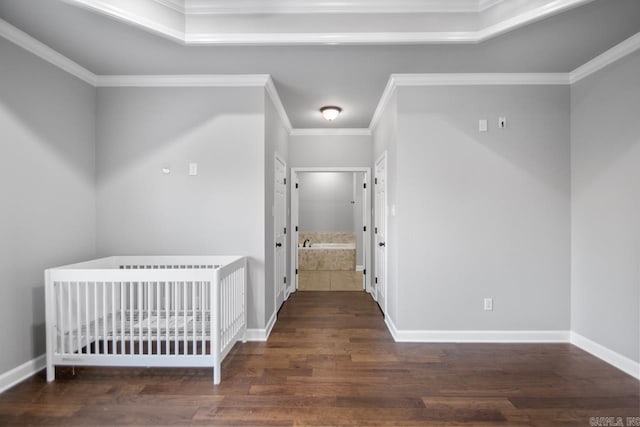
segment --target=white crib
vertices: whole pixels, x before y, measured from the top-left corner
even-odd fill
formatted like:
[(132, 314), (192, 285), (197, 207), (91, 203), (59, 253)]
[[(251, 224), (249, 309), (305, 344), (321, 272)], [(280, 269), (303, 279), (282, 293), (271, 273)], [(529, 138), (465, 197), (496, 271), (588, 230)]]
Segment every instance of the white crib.
[(99, 259), (45, 270), (46, 335), (47, 343), (47, 381), (55, 380), (55, 365), (90, 366), (197, 367), (213, 367), (215, 385), (221, 381), (221, 363), (237, 341), (245, 339), (247, 319), (247, 263), (245, 257), (203, 256), (119, 256)]

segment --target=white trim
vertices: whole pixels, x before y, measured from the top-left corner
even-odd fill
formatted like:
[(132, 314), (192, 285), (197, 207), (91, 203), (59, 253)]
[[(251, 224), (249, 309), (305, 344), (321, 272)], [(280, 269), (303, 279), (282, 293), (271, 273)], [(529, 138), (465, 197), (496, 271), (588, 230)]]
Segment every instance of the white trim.
[(572, 84), (577, 82), (615, 62), (634, 52), (640, 48), (640, 31), (634, 35), (615, 46), (581, 66), (577, 68), (570, 73), (570, 83)]
[(260, 0), (217, 0), (214, 5), (211, 1), (186, 0), (185, 14), (325, 14), (329, 13), (334, 14), (348, 13), (353, 14), (384, 13), (471, 13), (483, 10), (482, 4), (488, 0), (361, 0), (323, 1), (273, 0), (268, 1)]
[(479, 31), (457, 31), (455, 32), (351, 32), (329, 33), (195, 33), (185, 34), (184, 43), (188, 45), (210, 45), (291, 46), (332, 45), (336, 44), (381, 45), (414, 44), (476, 43), (489, 37), (483, 34), (481, 39)]
[(387, 327), (395, 342), (399, 342), (398, 336), (398, 332), (396, 327), (390, 316), (386, 315), (385, 314), (384, 319), (385, 323)]
[[(539, 7), (480, 30), (463, 31), (365, 32), (309, 33), (280, 32), (258, 33), (190, 33), (182, 28), (173, 28), (111, 4), (105, 0), (62, 0), (68, 3), (77, 5), (134, 25), (186, 45), (313, 45), (336, 44), (418, 44), (441, 43), (478, 43), (544, 18), (587, 3), (594, 0), (555, 0)], [(480, 0), (462, 0), (466, 5), (452, 7), (452, 0), (432, 0), (428, 2), (421, 0), (397, 0), (392, 2), (381, 0), (376, 3), (371, 0), (355, 5), (354, 1), (346, 2), (302, 3), (296, 0), (281, 0), (265, 7), (265, 1), (253, 0), (230, 0), (226, 2), (217, 2), (215, 6), (204, 2), (200, 5), (191, 1), (185, 5), (185, 21), (190, 14), (234, 13), (281, 13), (402, 13), (473, 12), (478, 13), (482, 10)], [(496, 2), (485, 0), (484, 5), (492, 6)]]
[(557, 331), (553, 330), (546, 331), (526, 330), (508, 331), (510, 330), (468, 330), (464, 331), (456, 330), (399, 330), (387, 315), (385, 322), (395, 342), (437, 343), (565, 343), (569, 342), (569, 331), (565, 331), (561, 330)]
[[(164, 6), (173, 10), (181, 13), (184, 14), (186, 13), (185, 5), (183, 0), (153, 0), (156, 2)], [(480, 0), (483, 1), (487, 1), (485, 0)]]
[(0, 393), (5, 391), (42, 370), (46, 368), (46, 355), (44, 354), (28, 361), (17, 367), (0, 375)]
[(0, 35), (11, 42), (52, 64), (72, 75), (90, 84), (95, 86), (96, 79), (96, 75), (90, 71), (39, 41), (0, 18)]
[(257, 342), (266, 342), (276, 322), (277, 318), (277, 314), (274, 312), (268, 322), (266, 328), (262, 329), (246, 329), (245, 339), (246, 341)]
[(503, 2), (505, 0), (479, 0), (478, 10), (481, 12)]
[(389, 78), (386, 86), (380, 99), (372, 117), (369, 125), (369, 129), (374, 130), (382, 117), (382, 115), (388, 104), (391, 100), (394, 94), (395, 94), (396, 86), (394, 75), (392, 74)]
[(290, 133), (291, 136), (371, 136), (371, 130), (368, 128), (293, 128)]
[(565, 73), (428, 73), (426, 74), (392, 74), (391, 77), (393, 79), (395, 86), (463, 86), (486, 85), (569, 85), (569, 76)]
[(575, 332), (571, 331), (570, 336), (570, 342), (577, 347), (606, 362), (624, 372), (640, 380), (640, 363), (632, 360)]
[(214, 75), (200, 75), (195, 74), (191, 75), (113, 75), (97, 76), (96, 87), (262, 87), (267, 86), (270, 76), (265, 74), (249, 74), (227, 75), (218, 74)]
[(282, 122), (286, 129), (289, 134), (292, 130), (292, 126), (289, 118), (283, 104), (275, 87), (273, 80), (269, 74), (267, 77), (265, 84), (265, 88), (268, 95), (271, 99), (278, 114)]
[(534, 9), (520, 14), (490, 26), (484, 28), (474, 33), (474, 42), (482, 42), (487, 40), (546, 18), (563, 12), (569, 9), (578, 7), (595, 0), (556, 0)]
[(94, 12), (108, 16), (120, 21), (131, 24), (147, 31), (181, 43), (185, 43), (185, 31), (177, 29), (161, 24), (156, 21), (132, 12), (128, 10), (115, 6), (107, 1), (101, 0), (62, 0), (63, 2), (90, 10)]

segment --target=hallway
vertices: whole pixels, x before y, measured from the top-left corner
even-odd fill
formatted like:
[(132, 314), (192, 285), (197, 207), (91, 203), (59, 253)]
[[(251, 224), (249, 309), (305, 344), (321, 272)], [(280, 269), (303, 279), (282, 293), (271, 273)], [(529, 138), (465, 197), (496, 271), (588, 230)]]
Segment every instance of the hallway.
[(224, 363), (222, 385), (212, 387), (211, 369), (158, 369), (78, 368), (74, 377), (69, 369), (58, 369), (58, 380), (46, 385), (43, 372), (0, 395), (0, 424), (128, 425), (402, 425), (461, 425), (478, 426), (487, 425), (524, 426), (589, 425), (589, 416), (640, 416), (638, 381), (569, 344), (429, 344), (395, 343), (388, 332), (378, 307), (365, 292), (297, 292), (285, 303), (267, 343), (238, 344)]

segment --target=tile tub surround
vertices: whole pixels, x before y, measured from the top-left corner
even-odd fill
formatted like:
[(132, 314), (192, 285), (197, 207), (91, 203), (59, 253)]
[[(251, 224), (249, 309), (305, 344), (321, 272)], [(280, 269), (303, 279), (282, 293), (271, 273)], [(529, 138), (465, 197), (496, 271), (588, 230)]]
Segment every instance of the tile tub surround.
[(355, 233), (351, 232), (316, 232), (300, 231), (298, 235), (298, 242), (300, 247), (306, 239), (309, 239), (312, 245), (315, 243), (349, 243), (356, 244), (356, 238)]
[[(356, 238), (355, 233), (349, 232), (305, 232), (301, 231), (298, 235), (298, 269), (303, 271), (308, 270), (319, 271), (355, 271), (356, 265), (356, 249), (355, 251)], [(351, 249), (319, 249), (317, 246), (324, 243), (334, 244), (336, 243), (353, 245)], [(302, 248), (303, 242), (308, 239), (311, 243), (311, 248)]]
[(337, 271), (344, 270), (355, 271), (356, 265), (355, 247), (352, 249), (317, 249), (298, 247), (298, 266), (299, 270), (314, 270)]

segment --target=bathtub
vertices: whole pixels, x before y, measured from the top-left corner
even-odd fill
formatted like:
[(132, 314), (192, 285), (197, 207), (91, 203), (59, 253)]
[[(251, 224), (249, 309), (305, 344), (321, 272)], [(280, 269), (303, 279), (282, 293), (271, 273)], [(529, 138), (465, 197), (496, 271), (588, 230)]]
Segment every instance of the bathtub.
[(312, 243), (310, 247), (298, 246), (298, 268), (301, 270), (326, 270), (330, 271), (343, 270), (355, 271), (356, 253), (355, 243)]
[(336, 249), (355, 250), (355, 243), (314, 243), (312, 242), (311, 246), (303, 247), (301, 243), (299, 246), (300, 249), (309, 249), (313, 250), (324, 249)]

